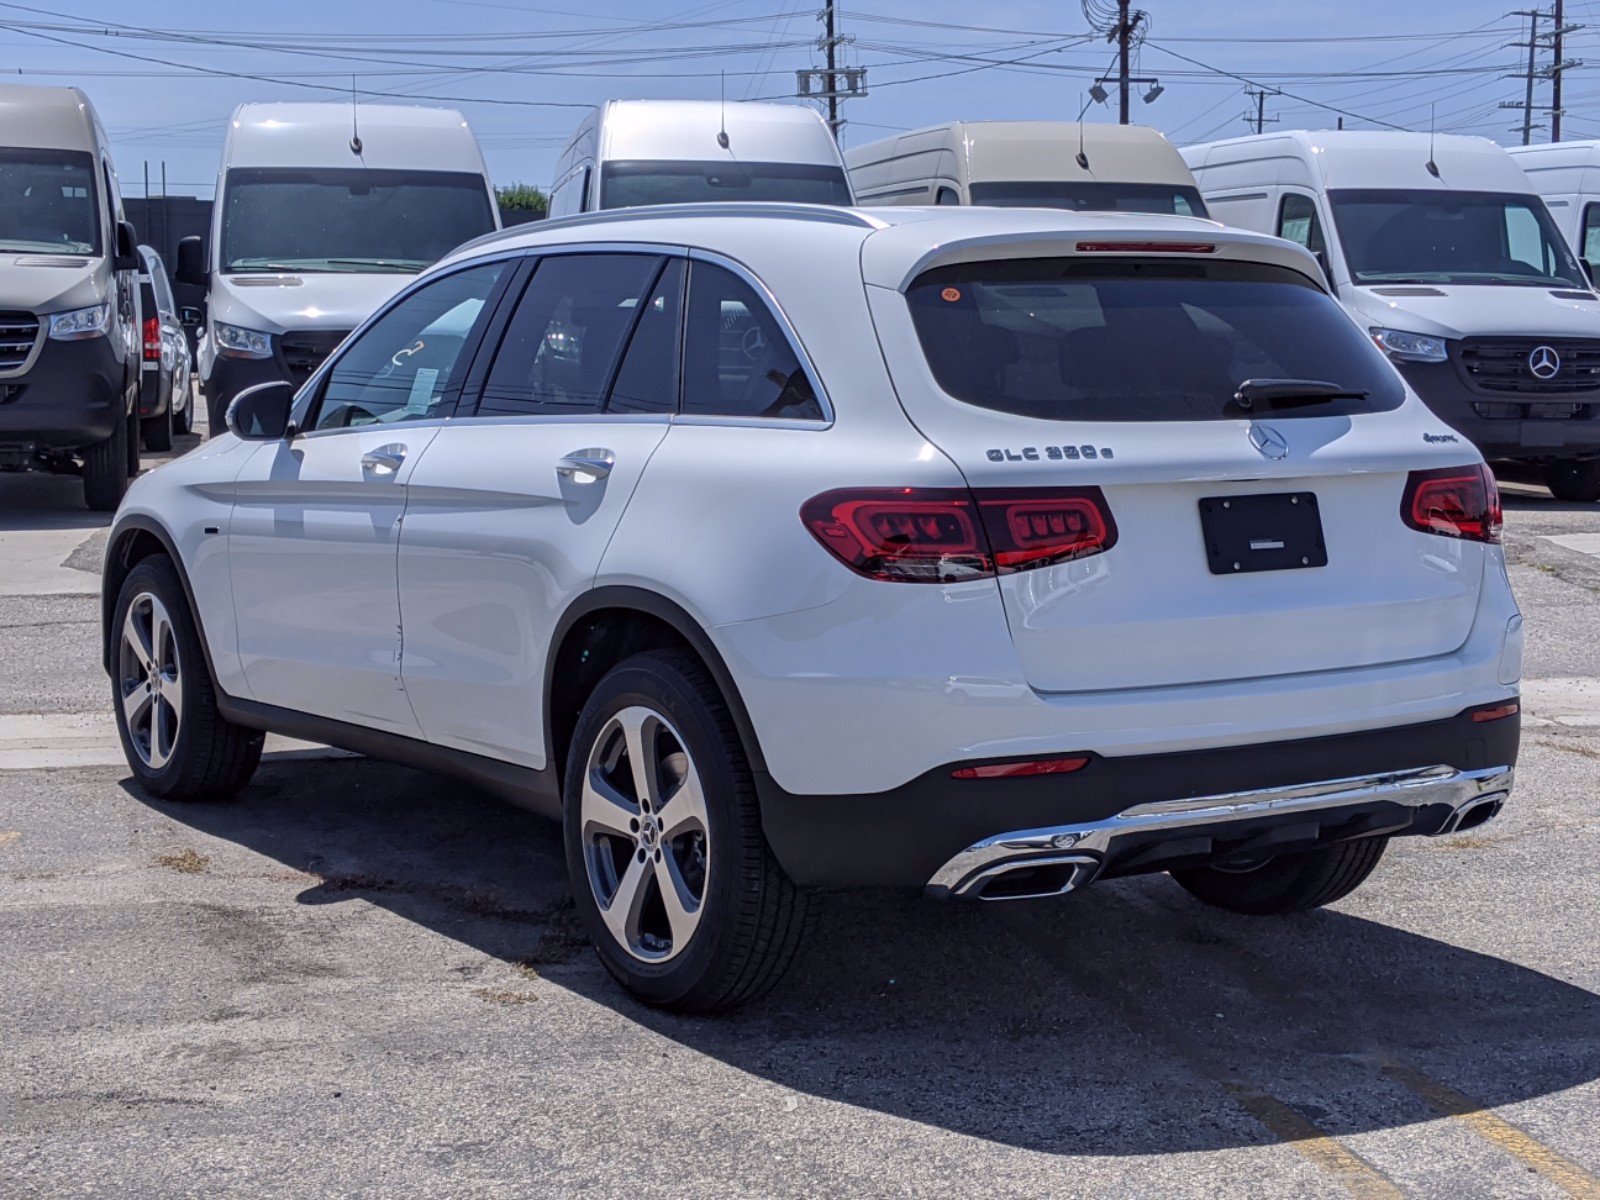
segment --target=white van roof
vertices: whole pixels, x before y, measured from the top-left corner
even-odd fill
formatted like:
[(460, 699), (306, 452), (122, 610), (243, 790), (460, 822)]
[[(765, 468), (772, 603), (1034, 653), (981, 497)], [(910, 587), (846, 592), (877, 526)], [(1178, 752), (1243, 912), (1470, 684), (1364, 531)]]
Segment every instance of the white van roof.
[[(361, 105), (353, 112), (348, 102), (320, 103), (248, 103), (240, 105), (232, 116), (224, 152), (224, 167), (366, 167), (378, 169), (432, 170), (487, 174), (481, 152), (465, 117), (456, 109), (429, 106)], [(357, 128), (362, 149), (359, 156), (352, 150), (351, 138)]]
[(1600, 191), (1600, 141), (1590, 140), (1512, 147), (1507, 152), (1525, 172), (1535, 190), (1548, 197), (1582, 194), (1587, 195)]
[[(754, 161), (843, 166), (837, 146), (819, 112), (802, 104), (666, 100), (609, 100), (601, 112), (600, 158), (608, 160)], [(722, 149), (717, 134), (726, 131), (729, 145)]]
[[(1129, 183), (1191, 183), (1190, 173), (1180, 154), (1160, 132), (1150, 127), (1058, 121), (958, 121), (911, 131), (851, 149), (845, 159), (852, 169), (922, 147), (923, 143), (936, 140), (965, 154), (969, 179), (1017, 181), (1108, 180)], [(1086, 169), (1076, 159), (1081, 151), (1090, 164)]]
[[(1183, 157), (1195, 171), (1225, 164), (1272, 158), (1295, 158), (1306, 164), (1323, 188), (1375, 188), (1490, 191), (1531, 194), (1534, 190), (1517, 162), (1502, 147), (1487, 138), (1422, 132), (1378, 131), (1310, 131), (1300, 130), (1222, 140), (1183, 148)], [(1427, 170), (1431, 155), (1437, 175)]]
[(94, 110), (86, 95), (78, 88), (0, 84), (0, 143), (19, 148), (77, 150), (93, 153), (97, 149), (95, 134), (96, 118)]

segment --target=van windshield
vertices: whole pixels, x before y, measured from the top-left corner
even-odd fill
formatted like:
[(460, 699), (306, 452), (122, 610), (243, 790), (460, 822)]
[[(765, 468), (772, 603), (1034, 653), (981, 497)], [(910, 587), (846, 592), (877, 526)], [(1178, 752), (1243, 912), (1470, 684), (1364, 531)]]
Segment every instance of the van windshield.
[(1587, 282), (1540, 199), (1529, 195), (1449, 190), (1333, 189), (1328, 194), (1345, 261), (1356, 284), (1411, 283), (1588, 287)]
[(648, 205), (727, 201), (769, 201), (847, 206), (853, 202), (843, 169), (832, 165), (758, 162), (634, 161), (619, 160), (604, 164), (601, 173), (601, 207), (608, 209)]
[(298, 272), (416, 273), (462, 243), (492, 230), (494, 222), (484, 178), (471, 173), (335, 168), (324, 169), (234, 168), (225, 174), (221, 258), (224, 272)]
[(94, 188), (95, 158), (87, 152), (0, 147), (0, 249), (40, 253), (99, 254), (100, 237)]
[(1197, 189), (1191, 186), (1107, 182), (1029, 181), (1003, 181), (970, 184), (971, 204), (980, 206), (1057, 208), (1078, 211), (1125, 211), (1206, 217), (1208, 213)]
[(1346, 415), (1394, 409), (1405, 399), (1400, 378), (1334, 299), (1304, 275), (1283, 267), (1236, 261), (1056, 258), (974, 263), (935, 269), (916, 279), (906, 296), (924, 355), (940, 388), (959, 401), (987, 409), (1043, 420), (1138, 421), (1195, 421), (1246, 417), (1235, 396), (1245, 381), (1314, 381), (1336, 385), (1338, 397), (1271, 410), (1272, 419)]

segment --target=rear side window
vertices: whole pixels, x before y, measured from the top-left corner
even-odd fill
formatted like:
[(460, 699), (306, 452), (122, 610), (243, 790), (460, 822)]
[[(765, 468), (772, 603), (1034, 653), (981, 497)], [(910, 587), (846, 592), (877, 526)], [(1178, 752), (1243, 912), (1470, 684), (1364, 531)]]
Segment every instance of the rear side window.
[(663, 270), (649, 299), (640, 313), (606, 405), (606, 411), (614, 413), (664, 413), (673, 411), (677, 403), (679, 379), (679, 355), (685, 264), (683, 259), (671, 259)]
[(641, 304), (645, 302), (663, 262), (659, 257), (642, 254), (575, 254), (547, 256), (539, 263), (508, 324), (482, 392), (477, 416), (584, 414), (598, 411)]
[(1315, 254), (1325, 252), (1326, 243), (1314, 202), (1310, 197), (1295, 193), (1286, 193), (1281, 202), (1278, 226), (1278, 236), (1297, 243)]
[(1588, 203), (1584, 208), (1581, 244), (1581, 257), (1592, 264), (1600, 263), (1600, 204)]
[(824, 415), (813, 385), (781, 326), (757, 291), (732, 272), (707, 262), (692, 263), (685, 344), (683, 408), (684, 413), (746, 417), (821, 419)]
[(1047, 259), (967, 264), (928, 272), (906, 294), (924, 354), (941, 389), (967, 404), (1038, 419), (1124, 421), (1236, 419), (1243, 415), (1231, 402), (1241, 382), (1251, 379), (1319, 380), (1367, 393), (1365, 398), (1262, 411), (1274, 419), (1361, 413), (1398, 408), (1405, 396), (1400, 379), (1332, 298), (1304, 276), (1288, 269), (1255, 263), (1124, 259)]

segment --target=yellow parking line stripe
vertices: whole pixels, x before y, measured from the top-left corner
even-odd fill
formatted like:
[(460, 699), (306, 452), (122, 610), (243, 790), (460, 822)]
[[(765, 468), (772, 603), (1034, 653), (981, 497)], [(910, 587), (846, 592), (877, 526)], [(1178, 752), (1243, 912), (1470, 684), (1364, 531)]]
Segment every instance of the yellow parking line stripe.
[(0, 847), (20, 839), (21, 835), (20, 831), (0, 831)]
[(1600, 1179), (1464, 1095), (1416, 1071), (1397, 1063), (1387, 1062), (1382, 1065), (1386, 1075), (1418, 1096), (1443, 1116), (1458, 1120), (1578, 1200), (1600, 1200)]
[(1227, 1089), (1248, 1113), (1269, 1131), (1315, 1166), (1337, 1179), (1356, 1200), (1398, 1200), (1405, 1194), (1376, 1168), (1287, 1105), (1268, 1094), (1228, 1082)]

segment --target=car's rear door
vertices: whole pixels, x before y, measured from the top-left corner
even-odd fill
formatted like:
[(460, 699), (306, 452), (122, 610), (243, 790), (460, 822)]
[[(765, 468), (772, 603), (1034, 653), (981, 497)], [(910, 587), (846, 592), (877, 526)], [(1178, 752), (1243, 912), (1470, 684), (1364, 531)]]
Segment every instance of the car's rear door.
[(590, 250), (558, 248), (540, 253), (496, 341), (480, 353), (461, 415), (441, 429), (409, 480), (410, 498), (400, 542), (399, 579), (405, 686), (425, 737), (436, 743), (539, 769), (545, 765), (543, 697), (547, 655), (558, 618), (573, 598), (591, 585), (608, 542), (650, 458), (667, 433), (678, 390), (680, 330), (685, 268), (681, 250), (640, 246)]

